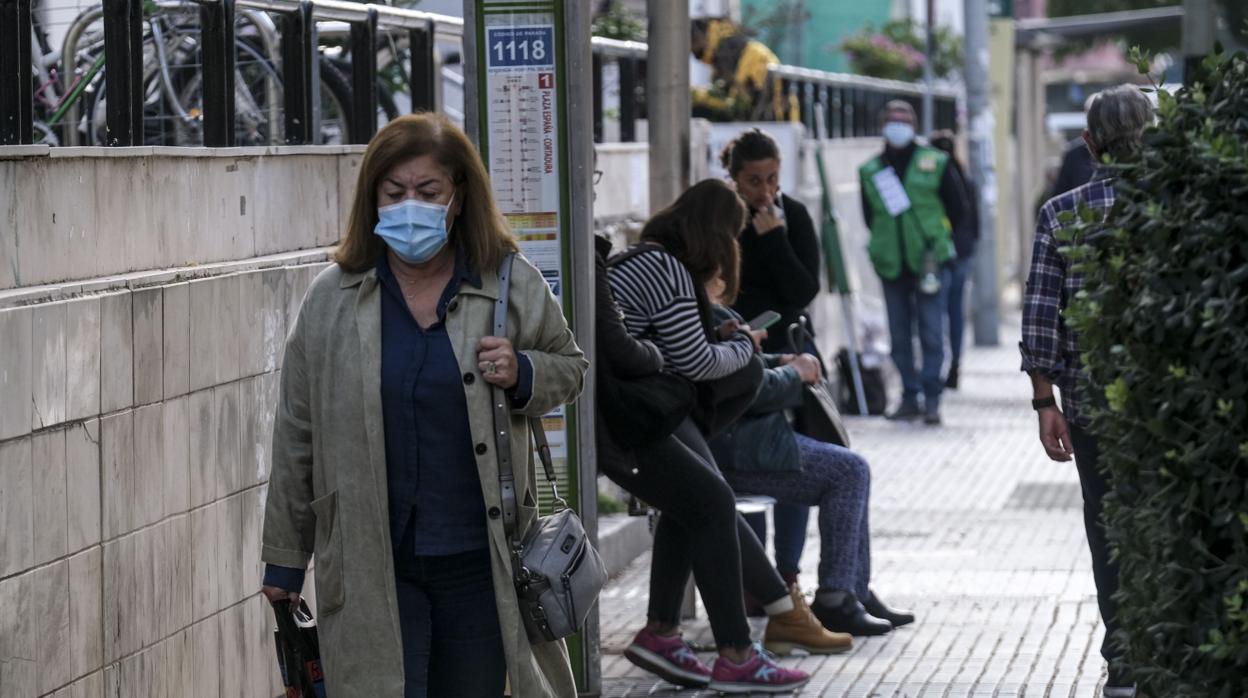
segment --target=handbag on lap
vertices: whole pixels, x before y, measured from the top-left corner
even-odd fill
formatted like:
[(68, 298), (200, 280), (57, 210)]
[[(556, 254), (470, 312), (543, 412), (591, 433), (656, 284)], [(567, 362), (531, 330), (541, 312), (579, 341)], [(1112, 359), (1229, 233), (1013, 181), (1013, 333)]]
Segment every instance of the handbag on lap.
[(821, 378), (816, 383), (803, 385), (803, 405), (794, 410), (794, 431), (816, 440), (849, 448), (850, 441), (834, 397), (835, 393), (823, 370), (824, 362), (803, 316), (800, 321), (792, 324), (788, 329), (788, 339), (793, 353), (802, 353), (807, 346), (811, 347), (821, 366)]

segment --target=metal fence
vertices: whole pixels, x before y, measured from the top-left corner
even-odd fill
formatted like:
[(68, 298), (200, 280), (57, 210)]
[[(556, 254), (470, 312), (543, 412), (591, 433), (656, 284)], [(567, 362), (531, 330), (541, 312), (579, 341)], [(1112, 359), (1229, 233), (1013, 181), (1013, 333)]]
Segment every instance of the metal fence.
[[(462, 86), (462, 76), (443, 66), (443, 57), (462, 52), (463, 19), (418, 11), (338, 0), (107, 0), (82, 12), (68, 28), (62, 47), (35, 55), (38, 22), (32, 23), (32, 0), (0, 0), (0, 144), (26, 144), (41, 140), (69, 145), (85, 142), (121, 146), (152, 144), (201, 144), (212, 147), (263, 144), (367, 143), (379, 125), (402, 111), (388, 88), (403, 89), (411, 111), (449, 110), (443, 98), (444, 84)], [(906, 99), (921, 113), (921, 85), (774, 65), (771, 74), (798, 103), (802, 121), (812, 130), (816, 102), (825, 106), (827, 134), (834, 138), (878, 135), (877, 112), (888, 99)], [(638, 120), (646, 118), (646, 44), (597, 38), (592, 41), (594, 94), (593, 125), (595, 142), (604, 141), (604, 123), (618, 119), (620, 141), (636, 141)], [(935, 100), (937, 127), (957, 128), (957, 91), (939, 88)], [(618, 110), (606, 114), (604, 71), (610, 65), (618, 92)], [(439, 51), (439, 42), (454, 44), (453, 50)], [(103, 31), (87, 31), (100, 23)], [(50, 73), (49, 62), (60, 62)]]

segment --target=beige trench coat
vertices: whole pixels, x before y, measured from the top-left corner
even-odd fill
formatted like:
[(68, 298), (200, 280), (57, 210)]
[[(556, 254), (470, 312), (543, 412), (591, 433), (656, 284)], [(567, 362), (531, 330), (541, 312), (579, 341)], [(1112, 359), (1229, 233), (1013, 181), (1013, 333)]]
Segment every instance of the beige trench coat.
[[(401, 639), (388, 520), (387, 482), (380, 387), (381, 365), (380, 289), (375, 270), (348, 274), (335, 264), (318, 275), (304, 299), (286, 347), (275, 420), (272, 469), (265, 514), (262, 557), (265, 562), (304, 570), (315, 552), (317, 616), (328, 695), (332, 698), (402, 698), (404, 683)], [(477, 373), (477, 340), (491, 333), (497, 290), (496, 273), (484, 271), (480, 290), (466, 283), (448, 309), (445, 323), (462, 375), (473, 442), (486, 446), (486, 453), (476, 457), (488, 519), (494, 585), (512, 694), (518, 698), (569, 697), (577, 695), (566, 649), (562, 641), (531, 646), (519, 616), (502, 520), (497, 515), (500, 499), (489, 387)], [(511, 283), (508, 334), (516, 349), (525, 351), (533, 364), (533, 393), (529, 404), (513, 413), (511, 428), (520, 525), (525, 528), (536, 517), (535, 465), (525, 416), (541, 415), (577, 397), (588, 365), (542, 275), (524, 259), (517, 256)], [(519, 467), (523, 453), (529, 454), (527, 467)]]

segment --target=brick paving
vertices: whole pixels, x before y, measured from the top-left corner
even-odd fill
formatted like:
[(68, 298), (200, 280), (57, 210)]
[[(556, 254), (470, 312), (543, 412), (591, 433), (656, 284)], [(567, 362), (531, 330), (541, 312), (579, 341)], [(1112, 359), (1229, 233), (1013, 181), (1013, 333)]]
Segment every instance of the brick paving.
[[(919, 622), (879, 638), (858, 638), (852, 651), (843, 655), (787, 658), (784, 663), (814, 673), (802, 696), (927, 698), (998, 697), (1092, 698), (1099, 695), (1105, 667), (1098, 652), (1102, 636), (1083, 529), (1077, 476), (1073, 464), (1050, 463), (1038, 445), (1025, 377), (1017, 371), (1017, 322), (1003, 328), (1001, 348), (973, 349), (964, 358), (962, 390), (947, 394), (943, 428), (927, 428), (920, 424), (892, 424), (878, 418), (850, 420), (854, 447), (872, 463), (873, 587), (891, 604), (916, 610)], [(615, 698), (651, 695), (699, 696), (710, 692), (680, 691), (632, 666), (621, 654), (646, 615), (649, 554), (635, 561), (606, 588), (601, 603), (604, 696)], [(813, 592), (819, 539), (814, 516), (803, 561), (802, 586)], [(701, 607), (698, 619), (685, 625), (686, 636), (698, 644), (714, 644)], [(762, 636), (762, 620), (753, 622), (757, 638)]]

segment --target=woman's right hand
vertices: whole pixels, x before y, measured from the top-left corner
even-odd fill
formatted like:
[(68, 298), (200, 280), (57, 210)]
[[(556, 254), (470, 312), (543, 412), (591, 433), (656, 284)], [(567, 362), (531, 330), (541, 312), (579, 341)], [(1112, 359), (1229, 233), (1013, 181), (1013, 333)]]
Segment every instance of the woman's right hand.
[(263, 585), (262, 592), (271, 604), (285, 600), (290, 600), (293, 607), (298, 607), (301, 597), (300, 593), (292, 592), (273, 586)]
[(810, 354), (802, 353), (804, 354), (795, 355), (784, 365), (791, 365), (796, 369), (803, 383), (813, 384), (819, 381), (822, 375), (822, 370), (819, 362), (817, 358)]

